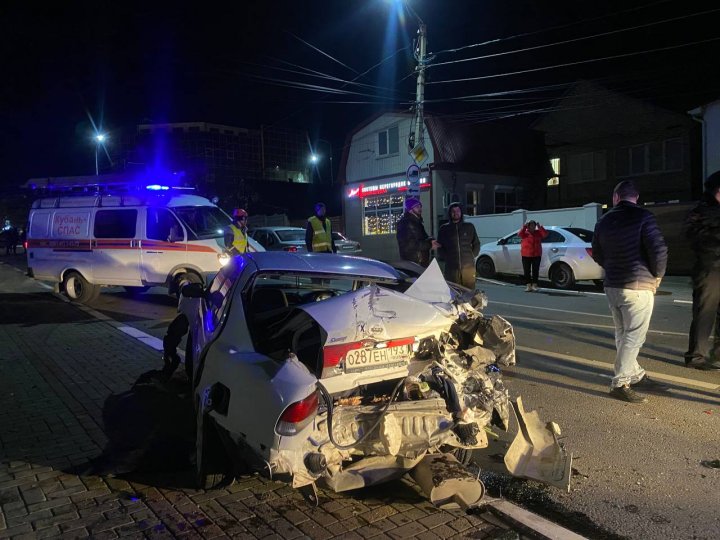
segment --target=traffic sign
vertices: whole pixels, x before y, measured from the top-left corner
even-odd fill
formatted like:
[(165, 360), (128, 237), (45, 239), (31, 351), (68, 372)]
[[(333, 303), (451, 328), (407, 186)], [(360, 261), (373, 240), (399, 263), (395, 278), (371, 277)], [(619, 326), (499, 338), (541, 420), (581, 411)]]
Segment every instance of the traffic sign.
[(408, 181), (408, 187), (407, 192), (408, 196), (413, 197), (419, 196), (420, 192), (420, 167), (412, 163), (408, 168), (406, 174)]

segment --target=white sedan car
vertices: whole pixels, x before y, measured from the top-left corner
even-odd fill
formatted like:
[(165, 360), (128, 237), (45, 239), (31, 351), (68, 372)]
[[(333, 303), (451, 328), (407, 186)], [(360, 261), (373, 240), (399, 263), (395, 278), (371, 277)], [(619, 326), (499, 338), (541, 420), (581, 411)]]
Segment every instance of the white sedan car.
[[(580, 228), (570, 227), (546, 226), (548, 236), (542, 240), (542, 255), (539, 273), (540, 278), (548, 279), (556, 288), (565, 289), (572, 287), (576, 281), (591, 280), (598, 286), (602, 286), (603, 270), (592, 258), (592, 231)], [(495, 243), (484, 244), (476, 261), (476, 270), (480, 277), (491, 278), (498, 274), (523, 275), (521, 252), (521, 240), (517, 231), (502, 238)]]
[[(183, 287), (182, 294), (198, 299), (188, 338), (186, 360), (193, 368), (191, 373), (197, 420), (196, 471), (199, 485), (209, 489), (231, 477), (240, 464), (275, 478), (285, 477), (297, 488), (312, 488), (317, 481), (338, 492), (387, 481), (451, 453), (464, 461), (474, 449), (488, 447), (487, 430), (491, 424), (507, 429), (516, 413), (522, 426), (537, 426), (531, 439), (520, 429), (505, 459), (511, 473), (567, 487), (571, 460), (536, 413), (524, 414), (520, 401), (511, 404), (497, 365), (514, 365), (514, 336), (511, 325), (499, 316), (485, 317), (481, 311), (486, 301), (482, 294), (460, 299), (444, 280), (436, 263), (415, 279), (382, 262), (338, 255), (267, 252), (238, 256), (222, 269), (207, 289), (198, 284)], [(552, 464), (544, 474), (536, 459)], [(469, 483), (478, 485), (472, 474)]]

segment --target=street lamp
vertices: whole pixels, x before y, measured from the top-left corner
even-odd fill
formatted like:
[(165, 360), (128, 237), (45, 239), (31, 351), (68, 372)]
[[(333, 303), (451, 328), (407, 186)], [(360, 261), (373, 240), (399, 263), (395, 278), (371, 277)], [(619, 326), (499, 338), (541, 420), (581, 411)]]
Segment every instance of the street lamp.
[(97, 133), (94, 138), (96, 143), (95, 148), (95, 168), (96, 176), (100, 175), (99, 174), (98, 159), (98, 154), (100, 146), (107, 140), (107, 136), (102, 133)]
[[(322, 139), (317, 139), (318, 143), (324, 143), (327, 145), (329, 152), (329, 165), (330, 169), (331, 185), (334, 185), (333, 157), (332, 144), (328, 140)], [(313, 165), (317, 166), (322, 156), (314, 152), (310, 155), (310, 160)]]

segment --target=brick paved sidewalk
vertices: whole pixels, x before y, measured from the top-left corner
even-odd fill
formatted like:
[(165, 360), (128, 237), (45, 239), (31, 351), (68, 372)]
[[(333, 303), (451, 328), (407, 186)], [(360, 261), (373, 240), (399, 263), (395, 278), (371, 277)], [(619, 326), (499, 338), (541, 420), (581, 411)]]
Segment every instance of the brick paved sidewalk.
[(160, 367), (158, 352), (41, 289), (6, 265), (0, 265), (0, 521), (0, 538), (115, 538), (123, 535), (133, 538), (221, 538), (412, 538), (491, 537), (504, 530), (481, 516), (436, 509), (419, 495), (413, 483), (400, 481), (350, 494), (321, 493), (321, 506), (311, 509), (297, 492), (285, 484), (254, 475), (240, 478), (226, 489), (205, 492), (188, 487), (191, 470), (130, 475), (132, 480), (93, 475), (79, 476), (73, 472), (101, 454), (111, 442), (103, 422), (103, 410), (110, 396), (126, 393), (144, 372)]

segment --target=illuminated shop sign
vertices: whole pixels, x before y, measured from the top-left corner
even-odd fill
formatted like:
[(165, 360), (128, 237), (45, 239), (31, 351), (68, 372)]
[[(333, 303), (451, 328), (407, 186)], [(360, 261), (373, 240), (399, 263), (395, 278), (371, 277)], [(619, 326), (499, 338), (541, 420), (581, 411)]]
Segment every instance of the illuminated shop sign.
[[(400, 192), (404, 192), (408, 190), (409, 181), (404, 179), (400, 180), (369, 185), (361, 184), (359, 186), (348, 189), (347, 194), (348, 198), (352, 198), (357, 197), (361, 198), (389, 193)], [(420, 188), (425, 189), (430, 188), (431, 184), (427, 178), (420, 178)]]

